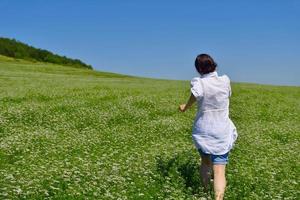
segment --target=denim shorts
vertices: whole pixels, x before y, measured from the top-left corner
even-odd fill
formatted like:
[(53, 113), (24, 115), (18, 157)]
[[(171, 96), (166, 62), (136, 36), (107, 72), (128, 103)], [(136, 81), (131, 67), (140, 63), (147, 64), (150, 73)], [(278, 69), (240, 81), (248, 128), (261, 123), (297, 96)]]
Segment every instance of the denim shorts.
[(210, 156), (211, 160), (213, 164), (221, 164), (225, 165), (229, 163), (228, 162), (229, 152), (225, 153), (226, 154), (220, 155), (208, 154), (201, 151), (203, 150), (199, 149), (198, 148), (198, 152), (199, 152), (201, 156)]

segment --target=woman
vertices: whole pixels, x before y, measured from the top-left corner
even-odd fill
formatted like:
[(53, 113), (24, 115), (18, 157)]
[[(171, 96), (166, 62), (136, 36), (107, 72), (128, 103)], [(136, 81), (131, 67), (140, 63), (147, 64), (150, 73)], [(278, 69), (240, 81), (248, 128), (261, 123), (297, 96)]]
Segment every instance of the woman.
[(207, 189), (210, 179), (210, 174), (211, 168), (213, 169), (214, 181), (214, 187), (215, 199), (218, 200), (223, 199), (226, 185), (225, 172), (225, 167), (228, 162), (229, 153), (233, 146), (238, 136), (235, 125), (232, 122), (229, 117), (229, 100), (231, 93), (230, 79), (225, 75), (219, 77), (216, 71), (217, 65), (209, 55), (205, 54), (199, 54), (195, 61), (195, 66), (201, 77), (196, 77), (191, 80), (191, 94), (187, 104), (183, 104), (179, 106), (180, 111), (184, 112), (191, 107), (194, 102), (197, 102), (198, 109), (193, 126), (192, 137), (195, 145), (201, 157), (201, 162), (200, 171), (204, 188)]

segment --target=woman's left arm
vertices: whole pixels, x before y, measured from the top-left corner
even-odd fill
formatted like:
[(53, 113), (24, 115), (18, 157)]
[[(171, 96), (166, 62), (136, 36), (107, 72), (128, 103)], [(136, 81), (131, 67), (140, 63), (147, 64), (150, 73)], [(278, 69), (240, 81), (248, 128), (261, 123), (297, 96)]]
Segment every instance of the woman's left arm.
[(186, 104), (182, 104), (179, 106), (179, 110), (182, 112), (184, 112), (192, 106), (195, 101), (196, 103), (196, 99), (195, 96), (191, 93), (191, 94), (189, 98), (187, 103)]

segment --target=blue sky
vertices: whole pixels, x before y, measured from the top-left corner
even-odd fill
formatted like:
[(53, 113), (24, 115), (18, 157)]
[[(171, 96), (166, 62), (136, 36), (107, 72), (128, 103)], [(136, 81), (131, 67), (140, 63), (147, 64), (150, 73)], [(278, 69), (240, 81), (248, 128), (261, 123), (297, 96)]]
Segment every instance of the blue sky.
[(300, 85), (300, 1), (295, 0), (237, 1), (213, 1), (192, 0), (186, 1), (166, 0), (162, 1), (154, 0), (149, 1), (143, 0), (98, 0), (53, 0), (49, 1), (35, 0), (0, 0), (0, 36), (14, 38), (34, 46), (47, 49), (56, 53), (83, 60), (98, 70), (150, 77), (188, 80), (197, 75), (193, 65), (196, 55), (200, 53), (208, 53), (213, 56), (219, 65), (218, 70), (220, 74), (228, 74), (233, 81), (240, 82), (250, 82), (283, 85)]

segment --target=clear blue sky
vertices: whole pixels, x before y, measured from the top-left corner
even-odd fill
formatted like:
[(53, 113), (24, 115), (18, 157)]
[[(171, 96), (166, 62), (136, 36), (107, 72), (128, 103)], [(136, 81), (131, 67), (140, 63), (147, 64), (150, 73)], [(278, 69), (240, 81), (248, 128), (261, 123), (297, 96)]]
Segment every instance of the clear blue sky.
[(0, 36), (14, 38), (34, 46), (47, 49), (56, 53), (84, 60), (98, 70), (150, 77), (188, 80), (197, 75), (194, 69), (193, 62), (198, 53), (210, 53), (219, 64), (218, 70), (220, 74), (226, 73), (234, 81), (263, 83), (281, 85), (300, 85), (300, 1), (295, 0), (243, 1), (213, 1), (191, 0), (187, 1), (165, 0), (161, 1), (131, 0), (53, 0), (49, 1), (35, 0), (0, 0)]

